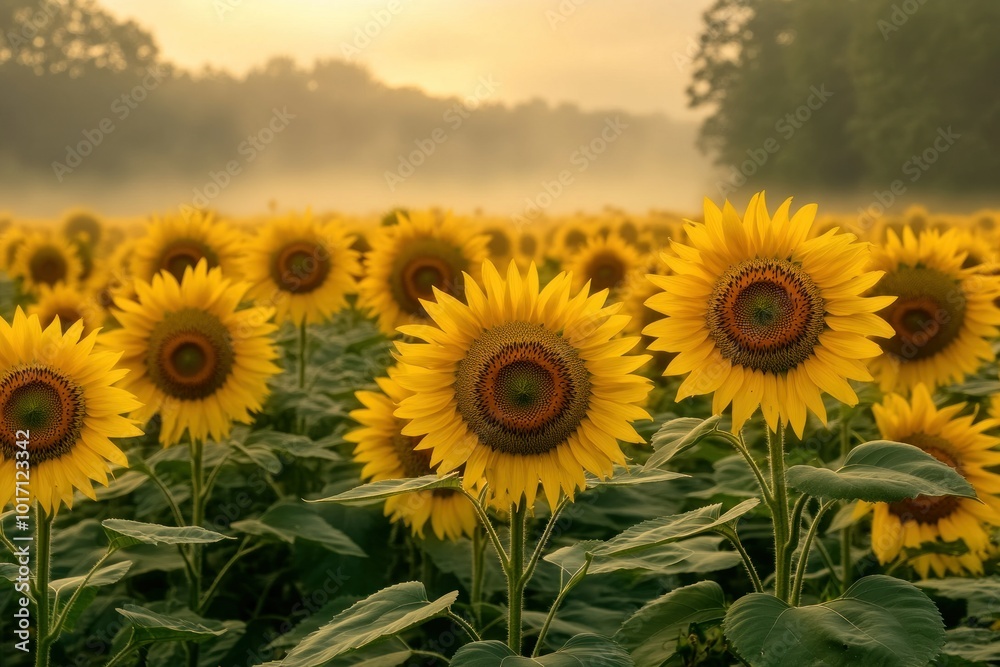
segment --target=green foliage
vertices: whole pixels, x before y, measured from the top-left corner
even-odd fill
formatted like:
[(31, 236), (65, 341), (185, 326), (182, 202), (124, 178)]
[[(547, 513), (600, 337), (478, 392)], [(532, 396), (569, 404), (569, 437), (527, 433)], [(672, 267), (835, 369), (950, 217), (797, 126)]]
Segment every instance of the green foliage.
[(841, 598), (816, 605), (794, 607), (768, 594), (750, 594), (733, 603), (728, 612), (724, 624), (725, 634), (738, 654), (753, 667), (822, 664), (838, 667), (857, 665), (895, 667), (923, 667), (937, 654), (945, 640), (945, 629), (939, 612), (931, 600), (911, 584), (882, 574), (859, 579)]
[(870, 502), (896, 502), (921, 495), (932, 496), (950, 495), (971, 498), (975, 498), (975, 491), (969, 482), (951, 467), (915, 446), (889, 441), (871, 441), (858, 446), (851, 450), (840, 469), (834, 471), (824, 468), (801, 465), (787, 469), (787, 478), (790, 486), (801, 492), (820, 498), (844, 500), (862, 500)]
[(631, 667), (636, 664), (626, 651), (609, 639), (594, 634), (581, 634), (572, 638), (560, 649), (554, 653), (534, 658), (519, 657), (504, 644), (498, 641), (476, 642), (462, 647), (455, 655), (451, 663), (452, 667), (577, 667), (581, 665), (599, 665), (603, 667)]

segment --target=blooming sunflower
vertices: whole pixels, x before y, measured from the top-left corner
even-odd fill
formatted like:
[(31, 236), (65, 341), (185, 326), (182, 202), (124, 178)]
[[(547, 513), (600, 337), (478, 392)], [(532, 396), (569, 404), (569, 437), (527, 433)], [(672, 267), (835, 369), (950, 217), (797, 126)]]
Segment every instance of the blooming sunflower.
[(939, 577), (947, 572), (983, 574), (983, 562), (991, 548), (990, 529), (1000, 525), (1000, 475), (987, 469), (1000, 463), (1000, 439), (984, 432), (1000, 425), (1000, 421), (990, 418), (974, 423), (974, 414), (960, 415), (967, 405), (959, 404), (937, 409), (926, 386), (919, 383), (913, 390), (910, 402), (896, 394), (888, 395), (882, 404), (873, 406), (874, 417), (883, 438), (916, 446), (955, 469), (974, 487), (979, 500), (949, 496), (922, 496), (894, 503), (859, 503), (854, 511), (857, 518), (873, 510), (872, 549), (882, 564), (896, 560), (903, 548), (916, 548), (928, 542), (963, 540), (969, 551), (962, 555), (931, 553), (915, 557), (910, 563), (925, 578), (931, 569)]
[(46, 328), (58, 318), (64, 332), (77, 322), (83, 321), (83, 335), (87, 335), (101, 328), (104, 322), (105, 312), (96, 300), (77, 287), (58, 282), (53, 288), (43, 284), (39, 292), (37, 302), (28, 308), (29, 315), (37, 315), (42, 327)]
[(145, 423), (157, 413), (161, 416), (160, 441), (165, 447), (179, 442), (186, 430), (191, 439), (201, 440), (210, 437), (218, 441), (228, 437), (233, 421), (250, 422), (250, 411), (259, 411), (268, 392), (267, 380), (281, 370), (272, 362), (278, 355), (270, 335), (277, 327), (270, 320), (274, 309), (258, 307), (238, 309), (249, 285), (224, 278), (220, 268), (209, 269), (206, 261), (202, 260), (193, 268), (188, 266), (180, 282), (169, 272), (164, 271), (154, 276), (151, 283), (141, 280), (135, 281), (136, 301), (118, 298), (113, 313), (122, 328), (102, 335), (102, 344), (107, 348), (125, 351), (121, 363), (133, 371), (120, 384), (139, 396), (145, 405), (132, 416)]
[(412, 421), (401, 431), (406, 436), (424, 436), (415, 449), (431, 451), (431, 464), (444, 474), (465, 465), (463, 484), (469, 489), (485, 478), (494, 502), (502, 508), (525, 498), (529, 507), (534, 503), (540, 482), (549, 504), (554, 507), (562, 490), (571, 498), (585, 483), (585, 470), (604, 478), (611, 474), (613, 464), (626, 462), (617, 440), (634, 443), (643, 442), (630, 423), (650, 416), (639, 406), (652, 387), (649, 380), (632, 373), (649, 359), (648, 355), (624, 356), (639, 340), (634, 337), (611, 339), (627, 325), (629, 317), (617, 314), (621, 304), (605, 307), (605, 294), (571, 293), (572, 277), (562, 272), (541, 290), (534, 264), (523, 277), (512, 261), (503, 279), (492, 264), (484, 261), (482, 271), (485, 291), (470, 277), (465, 277), (467, 304), (436, 290), (437, 303), (424, 302), (434, 325), (401, 326), (401, 331), (426, 343), (396, 343), (400, 365), (397, 382), (414, 395), (402, 399), (395, 415)]
[(144, 237), (136, 243), (131, 262), (131, 272), (134, 277), (149, 282), (161, 271), (168, 271), (180, 282), (186, 268), (195, 266), (200, 260), (205, 259), (209, 269), (220, 267), (226, 276), (234, 276), (240, 253), (240, 234), (221, 222), (213, 219), (211, 214), (192, 212), (181, 215), (156, 219), (150, 224)]
[(13, 266), (17, 251), (26, 240), (26, 235), (20, 227), (10, 226), (5, 229), (0, 237), (0, 268), (9, 272)]
[(959, 233), (927, 230), (917, 235), (905, 227), (901, 237), (890, 229), (885, 244), (874, 250), (872, 268), (886, 272), (885, 276), (870, 293), (874, 295), (897, 295), (896, 301), (878, 313), (894, 328), (895, 336), (881, 345), (886, 354), (871, 362), (870, 366), (884, 391), (907, 390), (922, 382), (932, 388), (952, 381), (959, 382), (967, 374), (975, 372), (983, 362), (994, 358), (990, 340), (1000, 332), (1000, 310), (993, 300), (1000, 296), (1000, 277), (979, 274), (974, 267), (962, 268), (967, 255), (958, 249)]
[(848, 380), (872, 380), (864, 361), (879, 354), (881, 349), (866, 336), (891, 336), (893, 328), (872, 313), (894, 301), (892, 296), (859, 297), (879, 280), (882, 272), (866, 271), (870, 247), (852, 235), (833, 232), (807, 240), (817, 207), (810, 204), (789, 215), (791, 200), (786, 200), (771, 218), (762, 192), (752, 198), (743, 219), (727, 201), (722, 211), (706, 199), (704, 223), (689, 222), (685, 228), (692, 246), (673, 242), (672, 253), (662, 257), (675, 275), (648, 277), (663, 291), (650, 298), (646, 304), (666, 317), (646, 327), (642, 333), (658, 338), (648, 349), (679, 353), (664, 370), (664, 375), (689, 374), (678, 389), (677, 399), (713, 392), (713, 412), (718, 415), (732, 402), (732, 429), (738, 431), (759, 406), (770, 429), (787, 422), (801, 438), (808, 408), (825, 423), (827, 414), (820, 394), (824, 391), (843, 403), (855, 405), (858, 399)]
[(588, 282), (592, 291), (608, 290), (614, 292), (624, 286), (630, 274), (640, 264), (640, 255), (636, 249), (617, 236), (609, 235), (605, 237), (599, 236), (593, 237), (567, 260), (565, 267), (575, 278), (575, 289), (582, 289)]
[(76, 211), (66, 215), (62, 228), (63, 234), (69, 240), (81, 239), (89, 246), (95, 247), (101, 242), (103, 227), (101, 221), (94, 215), (85, 211)]
[[(365, 408), (352, 411), (350, 416), (362, 426), (346, 434), (345, 440), (356, 443), (353, 459), (363, 465), (362, 478), (367, 481), (418, 477), (434, 473), (430, 463), (431, 455), (430, 451), (414, 449), (421, 437), (401, 434), (406, 421), (392, 415), (400, 401), (412, 395), (393, 379), (398, 372), (396, 366), (387, 370), (389, 377), (375, 378), (381, 392), (359, 391), (355, 394)], [(439, 539), (457, 540), (463, 535), (471, 536), (477, 524), (475, 510), (462, 494), (453, 489), (437, 489), (388, 498), (385, 505), (385, 513), (393, 521), (401, 521), (419, 537), (423, 537), (427, 523)]]
[[(64, 333), (57, 321), (43, 329), (37, 316), (28, 316), (18, 307), (11, 324), (0, 318), (0, 422), (0, 508), (15, 500), (15, 473), (28, 453), (30, 480), (27, 490), (47, 513), (54, 513), (62, 503), (72, 508), (74, 488), (94, 500), (93, 481), (108, 486), (109, 463), (128, 466), (126, 457), (110, 439), (142, 435), (141, 431), (121, 414), (139, 408), (141, 404), (126, 390), (112, 386), (128, 372), (115, 366), (121, 353), (94, 351), (96, 332), (81, 339), (82, 325), (77, 322)], [(19, 442), (28, 442), (22, 451)]]
[(241, 264), (242, 276), (252, 284), (248, 294), (258, 302), (275, 308), (277, 322), (314, 323), (324, 321), (347, 305), (346, 294), (355, 288), (355, 278), (361, 271), (358, 253), (350, 248), (353, 239), (343, 233), (335, 223), (321, 223), (307, 213), (303, 216), (292, 215), (275, 220), (261, 229), (246, 250)]
[(25, 291), (34, 293), (38, 291), (42, 285), (52, 286), (62, 282), (75, 283), (79, 280), (83, 270), (83, 266), (76, 247), (63, 239), (38, 233), (34, 233), (26, 237), (23, 243), (16, 250), (13, 263), (9, 271), (12, 276), (22, 279)]
[(464, 274), (475, 272), (486, 257), (488, 236), (473, 233), (457, 225), (448, 217), (441, 219), (432, 214), (398, 214), (398, 224), (379, 228), (371, 239), (372, 249), (366, 258), (366, 275), (359, 285), (359, 308), (377, 314), (379, 325), (385, 334), (392, 335), (399, 325), (427, 320), (423, 301), (433, 300), (436, 290), (455, 296), (463, 292)]

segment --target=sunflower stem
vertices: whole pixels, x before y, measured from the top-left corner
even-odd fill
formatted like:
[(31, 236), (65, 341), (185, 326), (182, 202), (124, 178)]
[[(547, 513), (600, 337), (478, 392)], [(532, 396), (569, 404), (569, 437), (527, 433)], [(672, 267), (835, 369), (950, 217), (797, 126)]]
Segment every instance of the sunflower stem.
[(790, 582), (790, 554), (788, 550), (790, 543), (789, 511), (785, 473), (784, 448), (784, 426), (779, 424), (780, 434), (772, 434), (769, 428), (766, 429), (773, 502), (772, 506), (775, 552), (775, 596), (782, 601), (788, 602)]
[[(304, 317), (299, 325), (298, 348), (298, 387), (304, 394), (306, 386), (307, 350), (307, 326)], [(297, 432), (302, 435), (305, 430), (305, 418), (300, 413), (297, 417)]]
[(718, 430), (714, 434), (728, 441), (743, 457), (747, 463), (756, 479), (765, 505), (772, 507), (774, 501), (768, 484), (760, 467), (754, 459), (741, 434), (735, 435), (726, 431)]
[(592, 559), (591, 555), (587, 553), (585, 562), (581, 567), (560, 590), (547, 615), (539, 632), (537, 640), (531, 656), (533, 658), (537, 657), (543, 647), (546, 636), (558, 610), (567, 595), (586, 575)]
[(36, 570), (35, 598), (37, 607), (37, 635), (35, 657), (35, 667), (48, 667), (52, 637), (50, 626), (49, 586), (51, 575), (51, 530), (52, 516), (46, 513), (40, 504), (36, 504), (36, 534), (35, 538), (36, 560), (35, 566)]
[(486, 533), (494, 547), (502, 568), (506, 574), (509, 570), (509, 557), (496, 531), (491, 522), (481, 499), (474, 496), (463, 488), (457, 489), (471, 502), (482, 527)]
[(522, 639), (522, 625), (523, 597), (525, 584), (523, 580), (524, 568), (524, 555), (527, 502), (522, 496), (519, 503), (512, 504), (510, 511), (510, 527), (509, 566), (506, 572), (508, 587), (508, 647), (517, 655), (521, 655)]
[(801, 594), (812, 544), (818, 533), (821, 520), (829, 508), (833, 506), (834, 502), (830, 502), (821, 505), (804, 539), (795, 574), (792, 590), (790, 603), (794, 606), (798, 606), (801, 599)]
[[(840, 542), (842, 572), (840, 579), (842, 595), (850, 587), (852, 576), (852, 556), (851, 552), (852, 538), (852, 525), (846, 525), (841, 529)], [(840, 447), (841, 461), (845, 460), (851, 449), (851, 438), (850, 423), (851, 411), (842, 403), (840, 409)]]
[(551, 515), (522, 575), (523, 583), (526, 586), (533, 574), (539, 560), (549, 540), (562, 512), (569, 503), (569, 497), (564, 495), (553, 510)]
[[(205, 499), (202, 492), (204, 481), (203, 443), (198, 439), (190, 438), (189, 442), (191, 455), (192, 515), (191, 526), (200, 526), (204, 521), (204, 507)], [(198, 615), (201, 601), (203, 558), (202, 544), (191, 544), (191, 561), (192, 569), (189, 590), (189, 609)], [(187, 646), (188, 667), (197, 667), (199, 659), (199, 644), (190, 641)]]
[(742, 559), (745, 568), (753, 586), (755, 592), (760, 593), (764, 592), (763, 584), (760, 579), (753, 562), (741, 541), (735, 528), (728, 525), (723, 525), (716, 528), (716, 532), (728, 539)]
[(91, 579), (97, 571), (117, 550), (116, 548), (110, 548), (96, 563), (88, 572), (81, 583), (74, 591), (69, 599), (63, 607), (63, 611), (61, 615), (56, 611), (59, 607), (59, 594), (57, 593), (53, 602), (53, 606), (54, 618), (52, 622), (52, 642), (57, 641), (61, 633), (68, 616), (80, 595), (84, 590)]

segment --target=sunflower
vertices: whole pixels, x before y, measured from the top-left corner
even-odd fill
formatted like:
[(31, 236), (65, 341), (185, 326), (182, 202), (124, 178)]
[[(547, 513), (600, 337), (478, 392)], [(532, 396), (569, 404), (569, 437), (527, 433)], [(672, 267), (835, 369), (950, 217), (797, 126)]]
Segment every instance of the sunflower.
[[(400, 401), (412, 395), (393, 379), (398, 371), (395, 366), (387, 370), (389, 377), (375, 378), (381, 392), (359, 391), (355, 394), (365, 408), (352, 411), (350, 416), (362, 426), (346, 434), (345, 440), (356, 443), (353, 460), (364, 465), (361, 474), (366, 481), (420, 477), (434, 472), (430, 465), (431, 452), (415, 449), (421, 437), (402, 435), (405, 422), (392, 414)], [(423, 537), (425, 526), (429, 523), (435, 535), (440, 539), (458, 540), (463, 534), (471, 537), (477, 523), (475, 511), (470, 503), (454, 489), (437, 489), (388, 498), (385, 505), (385, 513), (393, 521), (401, 521), (419, 537)]]
[(591, 290), (595, 292), (606, 290), (613, 293), (624, 286), (631, 272), (640, 265), (640, 256), (636, 249), (614, 234), (606, 237), (595, 236), (569, 258), (564, 267), (575, 276), (575, 289), (581, 289), (589, 283)]
[(94, 500), (93, 481), (108, 486), (109, 462), (121, 466), (128, 466), (127, 458), (110, 439), (142, 435), (141, 430), (120, 414), (139, 408), (140, 404), (130, 392), (114, 386), (128, 371), (114, 367), (121, 353), (94, 351), (96, 332), (81, 339), (82, 324), (73, 325), (64, 333), (57, 321), (43, 329), (37, 316), (28, 316), (18, 307), (11, 324), (0, 318), (0, 420), (4, 421), (0, 435), (0, 508), (15, 500), (15, 474), (26, 457), (30, 464), (30, 483), (27, 488), (46, 513), (54, 513), (62, 503), (72, 508), (74, 488)]
[(865, 298), (858, 296), (877, 282), (882, 273), (867, 271), (869, 246), (850, 234), (829, 233), (807, 240), (817, 207), (811, 204), (790, 215), (791, 200), (786, 200), (771, 218), (762, 192), (752, 198), (743, 219), (727, 201), (722, 211), (709, 201), (705, 201), (705, 223), (688, 223), (685, 230), (693, 245), (672, 244), (672, 253), (661, 256), (675, 275), (648, 277), (663, 291), (650, 298), (646, 304), (666, 317), (646, 327), (642, 333), (658, 338), (648, 349), (679, 353), (664, 370), (664, 375), (689, 374), (678, 389), (677, 399), (714, 392), (713, 413), (719, 414), (732, 402), (732, 430), (737, 433), (759, 406), (770, 429), (777, 430), (780, 422), (790, 424), (801, 438), (809, 409), (825, 424), (826, 414), (821, 391), (851, 406), (859, 401), (848, 380), (872, 380), (864, 361), (879, 354), (881, 349), (866, 336), (891, 336), (893, 328), (872, 313), (895, 300), (889, 296)]
[(569, 258), (584, 247), (591, 238), (598, 235), (598, 231), (594, 225), (578, 219), (564, 221), (556, 227), (554, 243), (552, 245), (552, 255), (556, 258)]
[(882, 438), (916, 446), (958, 471), (975, 489), (979, 500), (946, 496), (922, 496), (894, 503), (859, 503), (855, 511), (856, 518), (873, 510), (872, 550), (882, 564), (895, 560), (904, 548), (917, 548), (924, 544), (938, 541), (953, 542), (962, 539), (969, 551), (961, 555), (931, 553), (913, 557), (911, 564), (923, 578), (931, 569), (939, 577), (947, 572), (983, 574), (983, 561), (991, 550), (990, 535), (992, 527), (1000, 526), (1000, 475), (986, 469), (1000, 464), (1000, 439), (984, 432), (1000, 426), (1000, 421), (990, 418), (974, 423), (974, 414), (960, 415), (966, 408), (966, 403), (937, 409), (926, 386), (919, 384), (914, 388), (910, 402), (896, 394), (887, 396), (883, 404), (872, 407)]
[(25, 291), (34, 293), (38, 291), (42, 285), (52, 286), (61, 282), (75, 283), (79, 280), (83, 270), (83, 265), (76, 248), (67, 241), (60, 238), (35, 233), (26, 237), (22, 244), (16, 250), (13, 263), (9, 271), (12, 276), (22, 279)]
[(431, 464), (444, 474), (465, 465), (463, 484), (470, 489), (484, 478), (495, 505), (507, 507), (524, 499), (532, 506), (540, 483), (551, 506), (555, 506), (562, 490), (571, 500), (577, 490), (584, 487), (586, 470), (603, 478), (611, 475), (613, 465), (626, 463), (617, 441), (643, 443), (630, 422), (650, 417), (637, 403), (643, 402), (652, 386), (649, 380), (632, 373), (650, 358), (646, 356), (622, 356), (639, 342), (637, 337), (611, 339), (627, 325), (629, 317), (617, 314), (621, 304), (605, 307), (605, 294), (570, 293), (573, 277), (562, 272), (541, 290), (534, 264), (523, 277), (512, 261), (504, 280), (490, 262), (483, 262), (484, 290), (466, 275), (467, 304), (436, 290), (437, 303), (424, 302), (435, 325), (402, 326), (400, 331), (426, 343), (396, 343), (401, 369), (396, 381), (413, 395), (403, 399), (395, 415), (412, 421), (402, 430), (403, 435), (422, 437), (415, 449), (431, 451)]
[(80, 239), (89, 246), (96, 247), (100, 242), (102, 238), (103, 226), (100, 220), (94, 215), (85, 211), (75, 211), (66, 216), (62, 227), (63, 235), (69, 240), (75, 240)]
[(462, 294), (465, 274), (474, 271), (486, 257), (487, 236), (470, 232), (447, 217), (440, 219), (432, 214), (399, 214), (399, 224), (379, 228), (372, 237), (372, 249), (366, 258), (366, 275), (359, 286), (359, 308), (377, 314), (379, 327), (388, 335), (393, 335), (399, 325), (427, 320), (423, 301), (433, 300), (436, 290), (453, 296)]
[(13, 266), (17, 251), (23, 244), (27, 238), (25, 233), (20, 227), (10, 226), (5, 229), (0, 237), (0, 267), (5, 271), (9, 272)]
[(259, 411), (268, 392), (267, 380), (281, 370), (271, 361), (279, 356), (270, 335), (278, 327), (270, 321), (274, 309), (257, 307), (237, 309), (249, 286), (245, 283), (235, 283), (223, 277), (221, 268), (209, 269), (206, 261), (200, 260), (195, 268), (187, 267), (180, 282), (168, 271), (154, 275), (152, 283), (137, 279), (135, 286), (137, 300), (118, 298), (113, 313), (122, 327), (101, 336), (104, 347), (124, 351), (122, 363), (133, 371), (120, 385), (138, 395), (145, 405), (132, 416), (145, 423), (157, 413), (161, 416), (160, 441), (165, 447), (179, 442), (186, 430), (191, 439), (202, 440), (209, 437), (219, 442), (228, 436), (233, 421), (249, 423), (251, 411)]
[(252, 285), (248, 294), (258, 302), (275, 308), (277, 322), (291, 321), (297, 324), (322, 322), (348, 305), (345, 296), (355, 288), (355, 278), (361, 271), (358, 253), (350, 248), (353, 239), (343, 233), (335, 223), (320, 223), (308, 213), (303, 216), (292, 215), (275, 220), (261, 229), (246, 250), (241, 266), (242, 274)]
[(516, 235), (502, 223), (481, 225), (478, 231), (488, 237), (487, 251), (489, 259), (496, 265), (505, 264), (514, 257), (517, 251), (517, 242)]
[(109, 257), (97, 265), (90, 278), (86, 281), (86, 286), (91, 297), (101, 309), (105, 310), (105, 318), (113, 306), (115, 298), (122, 298), (135, 299), (134, 282), (131, 276), (130, 259), (135, 241), (130, 239), (121, 243)]
[(878, 313), (894, 328), (895, 336), (881, 345), (886, 354), (870, 363), (883, 391), (906, 390), (921, 382), (932, 388), (950, 382), (959, 382), (967, 374), (973, 373), (986, 361), (994, 358), (990, 340), (1000, 332), (1000, 309), (993, 302), (1000, 294), (1000, 277), (978, 274), (975, 267), (962, 268), (967, 255), (958, 248), (959, 235), (956, 231), (941, 233), (930, 229), (917, 235), (905, 227), (901, 237), (891, 230), (887, 234), (887, 242), (873, 252), (873, 267), (887, 273), (871, 293), (877, 295), (896, 295), (898, 300)]
[(102, 327), (106, 313), (94, 297), (90, 296), (75, 286), (60, 283), (52, 287), (44, 285), (40, 288), (37, 302), (28, 308), (29, 315), (37, 315), (42, 327), (46, 328), (58, 318), (64, 332), (77, 322), (83, 321), (83, 335), (88, 335)]
[(149, 282), (161, 271), (168, 271), (179, 281), (183, 276), (186, 268), (195, 266), (201, 259), (205, 259), (210, 269), (220, 266), (225, 276), (234, 276), (240, 253), (240, 234), (222, 222), (214, 220), (211, 214), (193, 212), (182, 215), (156, 219), (150, 224), (144, 237), (136, 243), (131, 263), (131, 272), (134, 277)]

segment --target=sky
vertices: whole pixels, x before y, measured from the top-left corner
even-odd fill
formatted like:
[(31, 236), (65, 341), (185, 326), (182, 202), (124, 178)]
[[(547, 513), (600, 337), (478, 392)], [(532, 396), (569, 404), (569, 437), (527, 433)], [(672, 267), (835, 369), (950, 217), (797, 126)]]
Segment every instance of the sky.
[(102, 5), (119, 16), (132, 18), (152, 32), (165, 58), (195, 71), (207, 65), (241, 74), (277, 55), (289, 55), (304, 65), (328, 56), (346, 58), (368, 66), (376, 78), (392, 86), (416, 86), (436, 96), (467, 95), (484, 75), (503, 83), (496, 99), (508, 104), (539, 98), (553, 103), (572, 102), (588, 110), (620, 109), (638, 113), (661, 112), (679, 120), (698, 120), (703, 112), (688, 110), (684, 90), (690, 78), (690, 56), (696, 47), (701, 15), (710, 0), (471, 0), (172, 0), (101, 0)]

